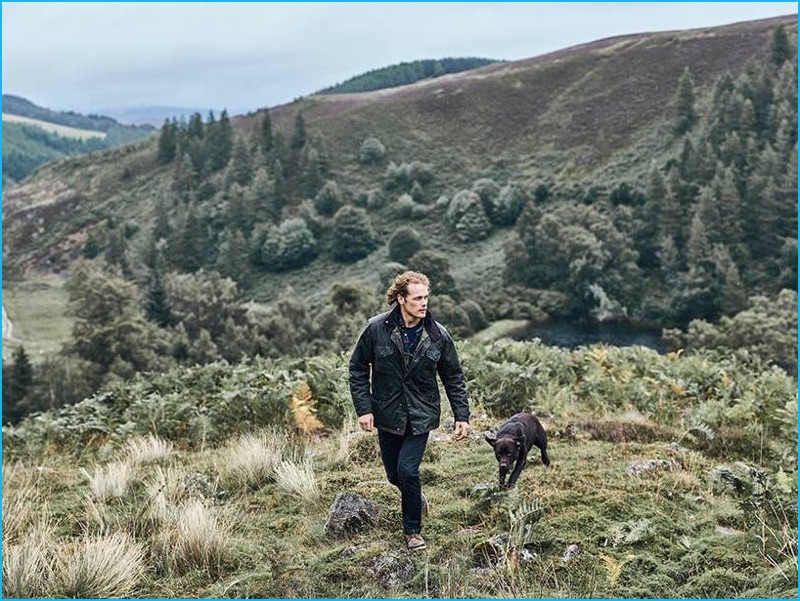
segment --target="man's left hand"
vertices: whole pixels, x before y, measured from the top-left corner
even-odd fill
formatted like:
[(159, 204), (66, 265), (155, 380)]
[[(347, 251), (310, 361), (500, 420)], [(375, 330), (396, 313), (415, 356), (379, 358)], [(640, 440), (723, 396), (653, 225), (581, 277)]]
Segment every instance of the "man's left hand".
[(454, 425), (454, 436), (456, 441), (463, 439), (467, 436), (469, 430), (469, 426), (468, 422), (460, 421), (456, 421)]

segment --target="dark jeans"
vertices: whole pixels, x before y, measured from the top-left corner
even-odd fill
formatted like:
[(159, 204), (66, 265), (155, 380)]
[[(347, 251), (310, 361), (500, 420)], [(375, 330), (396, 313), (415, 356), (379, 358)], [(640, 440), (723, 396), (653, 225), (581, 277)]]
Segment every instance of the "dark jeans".
[(421, 498), (421, 483), (419, 469), (428, 438), (428, 433), (413, 435), (408, 428), (403, 436), (379, 430), (378, 437), (382, 459), (389, 482), (399, 488), (401, 495), (401, 504), (403, 531), (407, 534), (417, 534), (421, 532), (422, 503)]

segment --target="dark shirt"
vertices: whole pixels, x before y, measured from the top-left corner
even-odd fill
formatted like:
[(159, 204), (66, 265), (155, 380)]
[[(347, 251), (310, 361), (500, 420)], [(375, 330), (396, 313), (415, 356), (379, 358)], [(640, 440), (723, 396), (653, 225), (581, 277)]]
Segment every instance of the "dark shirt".
[(410, 328), (408, 328), (403, 325), (400, 326), (400, 331), (404, 349), (404, 354), (407, 362), (410, 361), (414, 354), (421, 332), (423, 323), (421, 320), (417, 325)]

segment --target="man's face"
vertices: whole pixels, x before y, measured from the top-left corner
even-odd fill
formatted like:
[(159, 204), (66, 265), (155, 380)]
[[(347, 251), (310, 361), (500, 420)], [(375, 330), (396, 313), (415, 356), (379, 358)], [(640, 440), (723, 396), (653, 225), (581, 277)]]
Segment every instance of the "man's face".
[(425, 318), (427, 309), (428, 297), (428, 287), (423, 284), (417, 283), (412, 283), (408, 285), (408, 294), (404, 297), (398, 297), (398, 302), (406, 322), (410, 321), (414, 323)]

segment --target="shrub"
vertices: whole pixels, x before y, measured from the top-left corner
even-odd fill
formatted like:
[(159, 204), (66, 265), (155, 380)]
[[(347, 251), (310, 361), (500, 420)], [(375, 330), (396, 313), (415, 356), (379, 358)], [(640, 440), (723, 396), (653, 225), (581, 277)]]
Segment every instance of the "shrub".
[(388, 242), (388, 249), (390, 260), (402, 263), (406, 261), (423, 247), (422, 240), (419, 234), (411, 227), (404, 226), (398, 229), (390, 238)]
[(369, 210), (375, 210), (380, 208), (384, 206), (386, 198), (382, 190), (378, 189), (374, 189), (367, 192), (366, 201), (366, 208)]
[(424, 190), (421, 184), (416, 180), (414, 180), (411, 185), (410, 194), (413, 200), (418, 203), (423, 203), (425, 199), (425, 195)]
[(401, 194), (393, 205), (394, 212), (400, 219), (410, 219), (414, 210), (416, 204), (409, 194)]
[(344, 262), (353, 262), (370, 254), (377, 246), (376, 238), (368, 215), (364, 209), (347, 205), (338, 210), (334, 218), (332, 237), (332, 251), (335, 259)]
[(377, 164), (384, 158), (386, 151), (385, 147), (379, 139), (375, 137), (367, 137), (361, 144), (359, 150), (359, 161), (363, 164)]
[(500, 187), (492, 178), (481, 178), (473, 183), (472, 190), (478, 195), (488, 217), (492, 220), (494, 207), (500, 192)]
[(428, 164), (416, 161), (409, 163), (404, 163), (399, 166), (392, 162), (388, 165), (386, 173), (386, 188), (391, 190), (394, 189), (409, 190), (412, 186), (414, 181), (418, 182), (422, 187), (428, 185), (433, 179), (433, 174), (432, 167)]
[(460, 294), (453, 278), (450, 272), (450, 263), (446, 256), (438, 252), (427, 250), (421, 250), (413, 255), (407, 262), (408, 269), (424, 273), (430, 279), (430, 290), (431, 294), (442, 295), (448, 295), (456, 301), (460, 300)]
[(488, 321), (481, 306), (474, 299), (467, 299), (466, 301), (462, 302), (460, 306), (467, 314), (473, 331), (478, 331), (484, 329), (489, 326)]
[(316, 239), (303, 219), (289, 219), (276, 228), (271, 228), (261, 248), (261, 263), (270, 271), (281, 271), (298, 268), (306, 265), (312, 261), (318, 254)]
[(514, 185), (507, 185), (502, 188), (495, 199), (489, 214), (490, 220), (500, 227), (514, 225), (525, 205), (526, 199), (525, 195), (519, 187)]
[(467, 313), (464, 309), (458, 306), (452, 298), (446, 295), (437, 295), (433, 300), (434, 311), (435, 319), (444, 325), (452, 335), (457, 338), (466, 337), (474, 331)]
[(475, 191), (461, 190), (454, 196), (447, 211), (448, 221), (459, 239), (464, 242), (468, 242), (482, 239), (488, 236), (491, 226), (480, 198)]
[(325, 184), (317, 194), (314, 199), (314, 206), (319, 213), (326, 216), (333, 216), (339, 208), (344, 204), (343, 195), (338, 185), (335, 181), (329, 180)]

